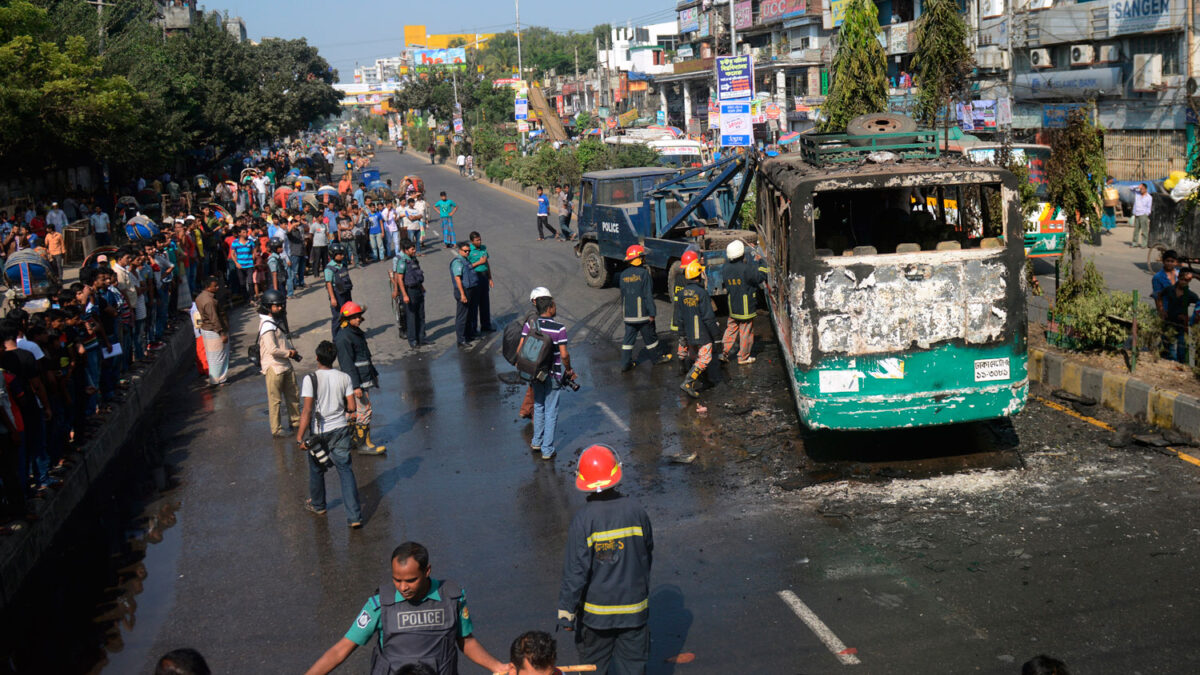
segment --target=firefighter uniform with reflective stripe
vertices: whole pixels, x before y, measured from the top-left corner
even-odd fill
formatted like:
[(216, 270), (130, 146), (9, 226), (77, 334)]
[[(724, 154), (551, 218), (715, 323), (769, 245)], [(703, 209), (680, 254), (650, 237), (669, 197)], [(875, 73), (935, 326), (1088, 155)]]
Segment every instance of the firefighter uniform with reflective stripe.
[(649, 271), (644, 265), (628, 265), (621, 273), (619, 281), (623, 305), (625, 330), (622, 345), (622, 367), (625, 371), (634, 364), (633, 355), (636, 338), (640, 334), (652, 359), (657, 358), (658, 341), (655, 325), (655, 306), (653, 296), (653, 281)]
[(724, 279), (723, 284), (727, 292), (729, 311), (729, 318), (723, 338), (723, 348), (722, 359), (727, 361), (731, 354), (735, 339), (737, 339), (739, 360), (745, 362), (751, 355), (753, 340), (752, 325), (757, 313), (756, 295), (758, 287), (767, 281), (767, 268), (744, 258), (727, 264), (723, 268)]
[(644, 673), (649, 647), (648, 617), (649, 581), (653, 548), (653, 539), (650, 521), (644, 509), (612, 488), (589, 496), (585, 505), (575, 515), (569, 527), (558, 613), (561, 624), (575, 627), (581, 662), (597, 664), (599, 672), (605, 672), (610, 658), (615, 673)]
[(686, 340), (681, 329), (682, 320), (680, 314), (680, 306), (679, 299), (685, 284), (682, 271), (674, 278), (674, 283), (669, 289), (671, 298), (672, 310), (671, 330), (676, 334), (677, 346), (677, 357), (680, 362), (680, 368), (684, 367), (684, 363), (687, 357), (688, 348)]
[(690, 351), (694, 351), (696, 355), (693, 366), (686, 375), (683, 388), (690, 396), (696, 397), (696, 384), (699, 377), (711, 364), (713, 343), (721, 333), (709, 294), (700, 283), (701, 279), (689, 279), (680, 295), (679, 304), (682, 334)]

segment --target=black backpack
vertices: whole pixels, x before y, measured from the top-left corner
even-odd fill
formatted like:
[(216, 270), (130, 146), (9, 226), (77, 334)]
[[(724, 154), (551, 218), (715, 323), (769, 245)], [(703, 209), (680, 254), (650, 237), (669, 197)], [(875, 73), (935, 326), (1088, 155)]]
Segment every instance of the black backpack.
[(531, 320), (536, 319), (536, 313), (530, 312), (523, 318), (515, 319), (506, 325), (503, 332), (503, 336), (501, 346), (502, 355), (507, 362), (515, 366), (518, 359), (518, 348), (521, 342), (523, 327)]
[(541, 331), (538, 318), (534, 317), (530, 325), (532, 330), (526, 337), (518, 352), (515, 365), (522, 379), (527, 382), (538, 381), (544, 381), (550, 369), (556, 348), (551, 337)]

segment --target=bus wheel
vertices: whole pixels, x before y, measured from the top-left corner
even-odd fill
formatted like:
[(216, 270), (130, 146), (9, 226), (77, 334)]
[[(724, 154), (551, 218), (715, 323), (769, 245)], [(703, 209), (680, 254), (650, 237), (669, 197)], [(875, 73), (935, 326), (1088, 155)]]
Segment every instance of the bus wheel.
[(1168, 248), (1162, 243), (1154, 243), (1147, 247), (1147, 263), (1146, 268), (1147, 272), (1153, 275), (1162, 269), (1162, 265), (1161, 261), (1162, 255)]
[(594, 242), (588, 242), (582, 247), (581, 261), (586, 283), (593, 288), (602, 288), (606, 286), (609, 280), (610, 274), (608, 263), (600, 253), (598, 245)]

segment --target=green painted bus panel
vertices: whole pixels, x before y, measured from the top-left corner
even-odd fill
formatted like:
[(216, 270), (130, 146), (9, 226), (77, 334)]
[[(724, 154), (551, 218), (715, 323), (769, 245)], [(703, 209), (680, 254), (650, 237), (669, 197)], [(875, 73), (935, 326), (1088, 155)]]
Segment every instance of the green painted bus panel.
[(819, 366), (808, 370), (796, 369), (795, 376), (802, 417), (810, 427), (850, 430), (939, 425), (1015, 415), (1023, 409), (1028, 393), (1027, 355), (1024, 342), (1014, 344), (979, 347), (945, 344), (928, 350), (866, 357), (834, 357), (824, 359)]

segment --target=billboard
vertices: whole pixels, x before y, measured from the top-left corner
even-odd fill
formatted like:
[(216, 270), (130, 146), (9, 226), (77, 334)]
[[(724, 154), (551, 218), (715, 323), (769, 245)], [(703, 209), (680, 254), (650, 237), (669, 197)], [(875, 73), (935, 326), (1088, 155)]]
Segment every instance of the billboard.
[(750, 98), (754, 97), (753, 61), (751, 56), (747, 55), (716, 57), (715, 62), (718, 96), (719, 100), (726, 100)]
[(722, 101), (720, 105), (720, 145), (725, 147), (736, 146), (753, 146), (753, 125), (751, 111), (751, 105), (749, 101), (731, 103)]
[(735, 29), (742, 30), (753, 26), (753, 13), (752, 0), (744, 0), (735, 4), (734, 17)]
[(679, 11), (677, 20), (679, 33), (695, 32), (699, 30), (699, 8), (695, 7)]
[(418, 70), (449, 67), (464, 68), (466, 63), (466, 50), (462, 47), (442, 49), (417, 49), (412, 51), (414, 65)]
[(759, 11), (759, 23), (766, 23), (771, 21), (794, 17), (806, 13), (807, 9), (807, 0), (761, 0)]

